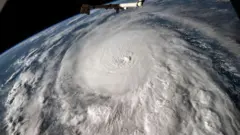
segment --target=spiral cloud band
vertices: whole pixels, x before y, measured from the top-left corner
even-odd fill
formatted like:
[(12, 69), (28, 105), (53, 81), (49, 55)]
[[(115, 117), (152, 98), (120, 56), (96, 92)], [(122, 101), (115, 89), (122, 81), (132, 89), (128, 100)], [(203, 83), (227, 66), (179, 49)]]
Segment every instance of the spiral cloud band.
[[(152, 46), (157, 46), (158, 38), (156, 37), (155, 41), (149, 40), (145, 38), (146, 31), (142, 31), (143, 33), (139, 31), (132, 31), (126, 32), (124, 31), (110, 37), (105, 41), (100, 41), (105, 37), (97, 37), (79, 48), (80, 51), (73, 57), (77, 57), (76, 61), (74, 61), (75, 66), (74, 69), (76, 71), (73, 76), (74, 82), (79, 83), (84, 83), (88, 87), (93, 90), (97, 93), (102, 94), (122, 94), (131, 90), (137, 89), (138, 87), (143, 85), (150, 73), (153, 69), (154, 65), (153, 60), (153, 55), (151, 46), (147, 46), (147, 44), (156, 44)], [(151, 34), (151, 32), (148, 33)]]

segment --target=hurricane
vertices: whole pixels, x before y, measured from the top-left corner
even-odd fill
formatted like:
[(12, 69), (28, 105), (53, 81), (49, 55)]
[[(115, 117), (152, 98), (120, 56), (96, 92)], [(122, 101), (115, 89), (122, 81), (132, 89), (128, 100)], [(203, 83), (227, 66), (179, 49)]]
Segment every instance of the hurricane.
[[(6, 134), (27, 135), (160, 135), (200, 135), (204, 134), (215, 135), (240, 135), (240, 69), (239, 58), (240, 46), (238, 37), (240, 26), (236, 23), (237, 19), (231, 10), (227, 10), (229, 7), (226, 1), (188, 1), (148, 0), (142, 8), (125, 10), (117, 14), (109, 10), (95, 10), (89, 15), (77, 15), (42, 32), (21, 43), (10, 51), (16, 55), (11, 66), (7, 68), (6, 72), (12, 72), (2, 85), (1, 89), (5, 96), (4, 104), (3, 125)], [(7, 53), (1, 55), (0, 59), (6, 59)], [(25, 49), (25, 53), (18, 54), (20, 49)], [(27, 44), (33, 44), (27, 48)], [(234, 18), (232, 21), (227, 18)]]

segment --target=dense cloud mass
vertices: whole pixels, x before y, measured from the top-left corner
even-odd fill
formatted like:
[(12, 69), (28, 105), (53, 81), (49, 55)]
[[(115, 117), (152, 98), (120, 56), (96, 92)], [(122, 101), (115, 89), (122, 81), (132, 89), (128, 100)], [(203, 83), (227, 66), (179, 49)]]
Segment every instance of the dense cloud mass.
[(143, 8), (125, 10), (117, 14), (112, 11), (94, 10), (90, 16), (80, 15), (71, 18), (44, 31), (30, 38), (1, 56), (2, 62), (12, 54), (10, 66), (4, 71), (11, 74), (0, 87), (6, 93), (5, 110), (3, 117), (6, 134), (27, 135), (151, 135), (173, 135), (199, 135), (203, 134), (216, 135), (240, 135), (240, 96), (240, 84), (239, 45), (237, 35), (240, 27), (236, 22), (236, 16), (226, 3), (205, 1), (200, 2), (172, 1), (152, 1), (148, 0)]

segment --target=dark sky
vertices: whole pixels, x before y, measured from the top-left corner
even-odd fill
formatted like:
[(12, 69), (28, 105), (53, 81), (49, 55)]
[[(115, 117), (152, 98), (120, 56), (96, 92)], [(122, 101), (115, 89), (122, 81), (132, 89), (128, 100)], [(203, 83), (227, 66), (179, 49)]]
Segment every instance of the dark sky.
[(231, 2), (239, 18), (240, 18), (240, 0), (231, 0)]
[[(6, 50), (27, 38), (38, 32), (47, 28), (48, 27), (74, 15), (79, 13), (81, 4), (85, 3), (94, 5), (103, 4), (107, 2), (114, 1), (112, 0), (8, 0), (5, 5), (0, 14), (0, 54)], [(237, 12), (240, 14), (239, 2), (240, 0), (231, 0)]]
[(45, 29), (50, 26), (68, 18), (79, 13), (81, 5), (85, 3), (94, 5), (103, 4), (113, 0), (8, 0), (2, 10), (0, 14), (0, 54), (6, 50), (27, 38), (40, 31)]

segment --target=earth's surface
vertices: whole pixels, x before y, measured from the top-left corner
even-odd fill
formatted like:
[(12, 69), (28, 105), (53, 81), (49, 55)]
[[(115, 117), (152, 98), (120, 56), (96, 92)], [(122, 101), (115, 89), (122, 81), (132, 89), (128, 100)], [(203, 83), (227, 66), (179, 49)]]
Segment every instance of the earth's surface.
[(240, 135), (240, 46), (240, 24), (237, 17), (228, 1), (202, 0), (148, 0), (142, 8), (125, 10), (117, 14), (112, 10), (95, 10), (89, 15), (78, 15), (53, 26), (26, 40), (0, 55), (0, 123), (0, 134), (31, 135), (158, 135)]

